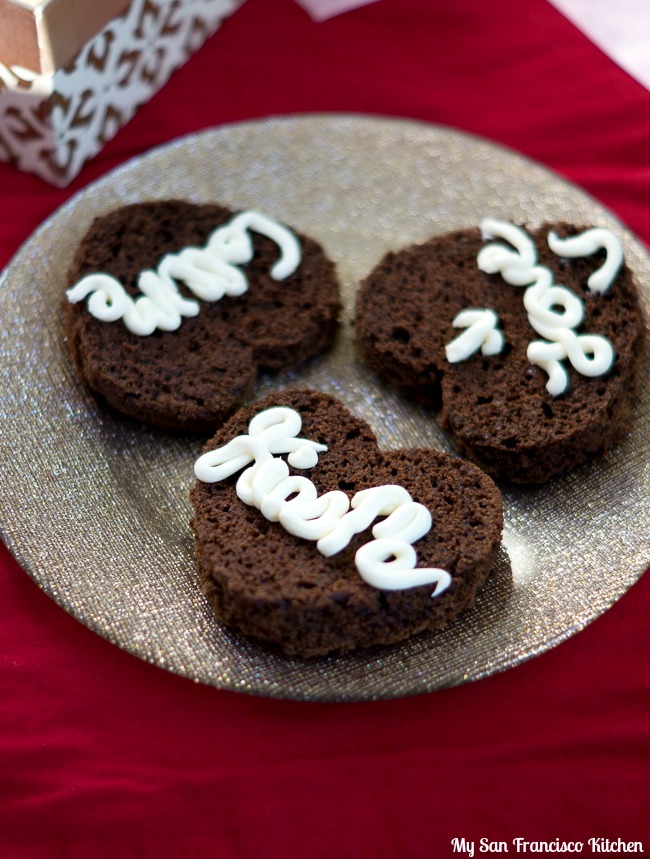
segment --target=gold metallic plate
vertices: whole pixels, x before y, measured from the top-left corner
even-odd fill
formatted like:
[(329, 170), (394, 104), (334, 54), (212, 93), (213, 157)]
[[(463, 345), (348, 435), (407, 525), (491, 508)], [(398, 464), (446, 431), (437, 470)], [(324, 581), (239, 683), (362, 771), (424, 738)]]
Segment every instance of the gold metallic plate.
[(173, 142), (127, 164), (81, 192), (38, 229), (5, 270), (0, 287), (0, 455), (0, 520), (3, 538), (27, 572), (58, 605), (106, 639), (157, 666), (215, 687), (281, 698), (340, 701), (380, 699), (420, 693), (471, 681), (514, 666), (568, 638), (610, 607), (650, 565), (650, 408), (647, 341), (642, 370), (643, 385), (631, 434), (605, 458), (541, 489), (506, 489), (504, 548), (498, 562), (502, 572), (481, 591), (477, 605), (448, 630), (419, 636), (402, 645), (309, 662), (284, 657), (221, 627), (200, 592), (194, 570), (188, 493), (201, 443), (136, 426), (103, 408), (76, 380), (63, 339), (60, 307), (67, 269), (77, 244), (95, 216), (119, 205), (146, 199), (181, 197), (198, 202), (219, 201), (233, 208), (256, 207), (316, 237), (339, 266), (345, 305), (336, 349), (299, 372), (261, 380), (257, 394), (298, 382), (333, 393), (373, 426), (383, 447), (416, 446), (451, 447), (430, 414), (384, 389), (355, 358), (352, 322), (356, 285), (385, 252), (453, 228), (474, 225), (484, 214), (540, 224), (543, 220), (565, 219), (608, 226), (622, 238), (628, 261), (637, 274), (647, 315), (650, 298), (650, 258), (638, 240), (590, 196), (541, 166), (489, 142), (445, 128), (408, 121), (354, 116), (319, 115), (265, 120), (225, 126)]

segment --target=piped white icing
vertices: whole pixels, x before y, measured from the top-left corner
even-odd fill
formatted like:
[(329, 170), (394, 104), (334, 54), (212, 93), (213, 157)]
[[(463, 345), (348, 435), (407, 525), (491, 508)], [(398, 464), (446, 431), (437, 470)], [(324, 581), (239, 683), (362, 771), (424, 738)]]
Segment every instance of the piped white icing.
[(450, 363), (456, 363), (465, 360), (480, 349), (483, 355), (493, 355), (501, 352), (505, 343), (503, 334), (498, 328), (499, 317), (492, 309), (470, 309), (460, 310), (451, 324), (456, 328), (466, 329), (445, 347), (446, 357)]
[(259, 413), (253, 417), (249, 424), (249, 431), (247, 435), (238, 436), (223, 446), (207, 452), (198, 459), (195, 465), (195, 474), (198, 479), (206, 483), (219, 482), (236, 473), (254, 461), (259, 462), (271, 458), (273, 454), (289, 453), (288, 462), (295, 467), (302, 469), (312, 467), (318, 462), (318, 453), (326, 451), (326, 446), (307, 439), (297, 438), (302, 425), (301, 417), (295, 410), (285, 407), (275, 407)]
[[(505, 239), (511, 247), (496, 243), (487, 244), (477, 255), (477, 264), (480, 270), (492, 274), (498, 272), (509, 284), (527, 287), (523, 299), (531, 326), (546, 341), (533, 341), (528, 345), (527, 358), (548, 373), (546, 388), (553, 397), (563, 393), (568, 385), (568, 375), (561, 362), (567, 359), (578, 372), (591, 377), (603, 375), (611, 369), (615, 356), (611, 343), (601, 335), (577, 334), (574, 329), (583, 322), (584, 306), (581, 300), (565, 287), (553, 283), (553, 275), (549, 269), (537, 264), (537, 253), (531, 238), (519, 227), (508, 222), (485, 218), (480, 224), (484, 237)], [(602, 247), (606, 248), (608, 254), (606, 264), (594, 274), (601, 275), (605, 271), (606, 279), (615, 277), (620, 267), (616, 251), (617, 239), (608, 230), (589, 230), (577, 237), (581, 241), (573, 243), (550, 234), (548, 238), (550, 249), (566, 256), (575, 256), (592, 253)], [(604, 287), (604, 277), (597, 279), (600, 292), (609, 287), (610, 279)], [(589, 281), (590, 287), (596, 290), (591, 277)]]
[(606, 339), (598, 335), (577, 335), (569, 329), (560, 329), (552, 332), (552, 336), (557, 339), (550, 341), (533, 341), (528, 345), (527, 352), (528, 360), (545, 370), (549, 376), (546, 386), (551, 395), (556, 396), (564, 392), (568, 386), (568, 374), (560, 362), (567, 358), (575, 369), (583, 375), (589, 377), (601, 376), (611, 368), (614, 356), (613, 349)]
[(593, 227), (580, 234), (564, 238), (559, 237), (554, 231), (550, 232), (547, 239), (550, 249), (559, 256), (570, 258), (574, 258), (590, 256), (603, 248), (606, 252), (606, 259), (603, 265), (591, 274), (586, 283), (592, 292), (605, 293), (611, 286), (618, 274), (623, 263), (623, 252), (621, 244), (617, 237), (607, 229)]
[(502, 238), (510, 244), (514, 250), (500, 244), (489, 244), (483, 247), (477, 256), (477, 263), (480, 270), (490, 274), (499, 272), (509, 284), (526, 285), (530, 282), (527, 278), (530, 269), (536, 264), (537, 258), (536, 248), (530, 236), (517, 226), (508, 222), (489, 218), (481, 220), (480, 228), (485, 241), (495, 238)]
[(372, 528), (374, 540), (363, 545), (355, 554), (355, 563), (362, 578), (377, 589), (400, 590), (422, 585), (436, 584), (431, 596), (437, 596), (451, 584), (449, 572), (436, 568), (416, 568), (417, 553), (411, 544), (428, 533), (432, 524), (431, 514), (426, 507), (414, 501), (403, 487), (391, 484), (358, 491), (351, 500), (339, 489), (319, 495), (316, 486), (306, 477), (290, 474), (288, 465), (272, 454), (289, 453), (288, 460), (295, 468), (304, 469), (313, 467), (327, 447), (308, 439), (296, 438), (303, 424), (299, 413), (287, 407), (273, 407), (258, 414), (249, 423), (248, 434), (236, 437), (221, 447), (203, 454), (195, 464), (195, 476), (204, 483), (219, 482), (245, 468), (236, 483), (237, 496), (246, 504), (258, 508), (269, 521), (278, 522), (292, 535), (315, 542), (319, 552), (327, 557), (337, 554), (347, 546), (354, 535), (368, 529), (377, 517), (386, 517)]
[(254, 252), (249, 230), (271, 238), (280, 248), (280, 256), (269, 272), (276, 281), (286, 279), (296, 270), (301, 260), (301, 247), (295, 234), (283, 225), (259, 212), (248, 210), (235, 215), (229, 222), (213, 231), (204, 248), (190, 247), (163, 257), (156, 270), (144, 270), (139, 276), (137, 284), (142, 295), (133, 299), (117, 279), (105, 273), (94, 273), (84, 277), (66, 292), (69, 301), (74, 304), (90, 296), (87, 306), (90, 314), (103, 321), (112, 322), (121, 319), (132, 333), (145, 337), (156, 330), (173, 331), (181, 325), (183, 317), (197, 316), (200, 304), (179, 294), (177, 281), (183, 282), (196, 297), (207, 302), (218, 301), (226, 295), (239, 297), (248, 290), (248, 279), (237, 266), (250, 262)]

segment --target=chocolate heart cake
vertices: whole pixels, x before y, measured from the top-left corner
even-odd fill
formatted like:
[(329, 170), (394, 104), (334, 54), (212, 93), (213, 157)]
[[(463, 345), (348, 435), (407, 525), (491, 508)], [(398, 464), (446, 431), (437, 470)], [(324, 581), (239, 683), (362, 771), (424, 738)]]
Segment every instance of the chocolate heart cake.
[(528, 231), (507, 222), (486, 219), (480, 228), (458, 230), (386, 255), (361, 285), (357, 302), (356, 330), (363, 357), (380, 377), (414, 400), (440, 412), (440, 420), (460, 451), (494, 477), (508, 481), (538, 485), (602, 454), (627, 431), (633, 404), (644, 327), (636, 285), (616, 237), (608, 230), (555, 223)]
[(197, 565), (201, 586), (220, 621), (241, 632), (282, 648), (287, 654), (310, 657), (401, 641), (421, 631), (444, 627), (470, 606), (492, 570), (500, 543), (503, 522), (501, 497), (493, 482), (474, 465), (435, 450), (380, 450), (368, 424), (352, 415), (339, 401), (319, 391), (291, 390), (273, 394), (237, 412), (208, 443), (195, 468), (198, 479), (191, 492)]
[(328, 348), (336, 335), (339, 291), (334, 265), (314, 240), (296, 233), (258, 212), (234, 213), (219, 205), (197, 205), (177, 199), (127, 205), (96, 219), (79, 246), (69, 274), (65, 316), (67, 342), (81, 379), (118, 411), (159, 427), (187, 431), (212, 431), (252, 393), (258, 370), (275, 371), (295, 366)]

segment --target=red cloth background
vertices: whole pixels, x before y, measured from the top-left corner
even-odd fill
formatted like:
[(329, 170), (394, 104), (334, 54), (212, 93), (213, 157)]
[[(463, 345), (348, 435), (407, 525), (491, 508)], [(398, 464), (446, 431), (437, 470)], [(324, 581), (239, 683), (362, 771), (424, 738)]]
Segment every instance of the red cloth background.
[[(611, 610), (569, 641), (515, 669), (467, 686), (408, 699), (368, 704), (328, 705), (264, 700), (196, 685), (137, 660), (82, 627), (42, 594), (3, 548), (0, 560), (0, 856), (10, 859), (184, 857), (451, 857), (453, 839), (486, 839), (506, 841), (513, 854), (512, 839), (585, 841), (591, 837), (642, 841), (650, 854), (649, 792), (650, 784), (650, 577), (644, 576)], [(317, 25), (291, 0), (249, 0), (137, 115), (65, 191), (0, 164), (0, 265), (4, 265), (40, 222), (80, 188), (128, 158), (185, 133), (226, 122), (293, 112), (348, 111), (396, 115), (448, 124), (492, 138), (534, 157), (584, 187), (610, 208), (644, 241), (650, 244), (650, 93), (621, 71), (544, 0), (383, 0)]]

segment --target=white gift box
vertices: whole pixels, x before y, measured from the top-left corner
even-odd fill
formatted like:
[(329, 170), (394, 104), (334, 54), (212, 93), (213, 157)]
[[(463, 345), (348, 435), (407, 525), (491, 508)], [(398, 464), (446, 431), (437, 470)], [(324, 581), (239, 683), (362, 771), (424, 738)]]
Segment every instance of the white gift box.
[(83, 0), (0, 0), (0, 158), (63, 188), (100, 149), (203, 43), (244, 0), (104, 0), (100, 5)]

